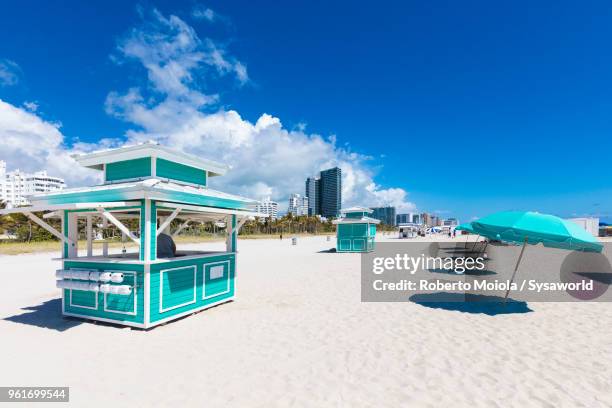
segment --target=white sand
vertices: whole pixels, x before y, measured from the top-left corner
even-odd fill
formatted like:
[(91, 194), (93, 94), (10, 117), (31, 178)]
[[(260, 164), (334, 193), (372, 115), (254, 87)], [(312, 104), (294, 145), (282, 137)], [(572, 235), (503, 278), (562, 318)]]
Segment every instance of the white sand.
[(53, 273), (60, 263), (48, 261), (53, 254), (0, 256), (0, 386), (70, 385), (72, 406), (166, 406), (241, 407), (310, 406), (437, 406), (580, 406), (589, 407), (612, 406), (612, 305), (605, 303), (529, 303), (532, 313), (491, 316), (428, 308), (412, 303), (360, 303), (359, 255), (316, 252), (335, 246), (321, 237), (299, 239), (298, 246), (292, 247), (289, 240), (240, 240), (237, 300), (147, 332), (62, 319)]

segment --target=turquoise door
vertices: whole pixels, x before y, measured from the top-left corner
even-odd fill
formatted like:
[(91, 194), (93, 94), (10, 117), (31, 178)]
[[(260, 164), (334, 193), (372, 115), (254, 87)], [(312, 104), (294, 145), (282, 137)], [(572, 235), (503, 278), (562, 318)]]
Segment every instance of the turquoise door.
[[(137, 314), (136, 305), (136, 292), (133, 290), (130, 295), (125, 295), (105, 294), (104, 303), (105, 301), (105, 311), (112, 312), (116, 312), (126, 314)], [(124, 272), (124, 279), (122, 283), (136, 288), (136, 272)]]
[(191, 304), (196, 302), (196, 281), (197, 269), (196, 265), (190, 265), (188, 266), (180, 267), (162, 270), (160, 272), (160, 289), (159, 296), (160, 308), (160, 313)]
[(366, 245), (366, 239), (364, 238), (354, 238), (353, 241), (353, 250), (356, 251), (362, 251), (365, 249)]
[(230, 261), (228, 260), (204, 265), (204, 299), (206, 299), (222, 295), (229, 293), (231, 288), (231, 280)]
[(369, 234), (371, 230), (369, 224), (365, 223), (356, 223), (352, 224), (342, 224), (338, 225), (337, 234), (337, 251), (364, 252), (371, 248), (369, 241), (370, 239)]
[(351, 243), (352, 243), (351, 237), (352, 235), (352, 226), (349, 224), (339, 224), (337, 228), (337, 251), (350, 251), (352, 247)]
[(366, 242), (368, 233), (368, 224), (353, 224), (352, 250), (358, 252), (365, 251), (367, 244)]
[(351, 240), (349, 239), (339, 239), (339, 244), (338, 242), (339, 250), (342, 251), (350, 251), (352, 246), (351, 245)]

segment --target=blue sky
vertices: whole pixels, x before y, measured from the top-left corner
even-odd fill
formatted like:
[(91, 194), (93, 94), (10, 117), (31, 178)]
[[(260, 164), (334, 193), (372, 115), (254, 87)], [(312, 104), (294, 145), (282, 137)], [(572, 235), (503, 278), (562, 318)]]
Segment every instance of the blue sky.
[[(465, 220), (503, 209), (539, 210), (564, 216), (595, 214), (610, 219), (612, 194), (610, 165), (605, 157), (611, 148), (612, 120), (612, 5), (608, 2), (408, 2), (353, 3), (349, 2), (144, 2), (109, 1), (92, 7), (81, 1), (67, 4), (20, 1), (4, 3), (0, 19), (0, 62), (15, 78), (0, 87), (0, 99), (25, 112), (24, 102), (36, 102), (37, 108), (28, 113), (57, 126), (62, 138), (59, 148), (68, 150), (78, 141), (98, 145), (101, 139), (113, 138), (113, 143), (158, 136), (168, 129), (134, 113), (134, 102), (126, 109), (128, 90), (139, 88), (143, 106), (176, 108), (168, 122), (195, 121), (189, 132), (164, 140), (171, 143), (193, 139), (200, 128), (207, 136), (218, 111), (240, 113), (235, 126), (256, 125), (264, 112), (283, 123), (280, 131), (265, 137), (295, 137), (305, 150), (299, 157), (307, 162), (313, 154), (313, 166), (297, 167), (290, 181), (277, 183), (278, 170), (252, 173), (265, 181), (250, 189), (257, 181), (230, 181), (227, 187), (252, 195), (269, 194), (280, 200), (290, 191), (303, 192), (303, 179), (322, 165), (354, 163), (354, 190), (364, 190), (350, 199), (364, 205), (404, 202), (402, 208), (435, 211)], [(188, 91), (160, 87), (161, 82), (152, 78), (148, 57), (127, 52), (122, 46), (160, 30), (185, 28), (177, 20), (197, 34), (197, 47), (168, 57), (187, 64), (185, 56), (205, 55), (181, 80)], [(204, 103), (184, 102), (192, 90), (199, 96), (214, 96), (214, 101)], [(221, 64), (205, 59), (218, 49), (225, 58)], [(238, 150), (259, 140), (257, 135), (235, 143)], [(281, 145), (268, 160), (282, 162), (285, 149)], [(327, 142), (335, 136), (333, 147), (310, 139), (314, 133)], [(197, 139), (203, 155), (211, 139)], [(247, 80), (238, 75), (239, 65), (249, 71)], [(161, 46), (146, 36), (143, 41), (150, 47)], [(6, 148), (5, 153), (16, 157), (19, 151)], [(269, 167), (263, 159), (257, 169)], [(237, 158), (225, 150), (223, 157)]]

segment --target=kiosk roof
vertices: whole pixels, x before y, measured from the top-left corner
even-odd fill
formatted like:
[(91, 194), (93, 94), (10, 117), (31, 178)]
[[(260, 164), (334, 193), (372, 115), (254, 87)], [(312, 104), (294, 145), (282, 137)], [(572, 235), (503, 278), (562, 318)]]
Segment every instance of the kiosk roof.
[(100, 202), (127, 201), (145, 199), (210, 207), (240, 210), (252, 210), (257, 201), (250, 199), (206, 188), (201, 188), (177, 184), (156, 179), (147, 179), (147, 180), (89, 187), (75, 188), (38, 194), (29, 197), (32, 205), (37, 207), (75, 203)]
[(83, 154), (78, 154), (73, 156), (79, 164), (85, 167), (98, 170), (103, 170), (103, 165), (105, 164), (148, 157), (155, 157), (182, 164), (207, 171), (210, 176), (215, 176), (224, 175), (229, 167), (224, 164), (205, 159), (157, 144), (153, 142), (146, 143)]

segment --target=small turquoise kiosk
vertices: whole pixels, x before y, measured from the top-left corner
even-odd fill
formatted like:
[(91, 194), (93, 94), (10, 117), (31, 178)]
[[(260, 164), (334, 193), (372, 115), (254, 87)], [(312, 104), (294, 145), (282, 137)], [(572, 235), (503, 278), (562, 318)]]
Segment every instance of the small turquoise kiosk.
[(337, 226), (337, 243), (336, 252), (369, 252), (373, 251), (375, 243), (376, 226), (381, 221), (367, 216), (373, 212), (371, 209), (363, 207), (353, 207), (341, 210), (341, 218), (333, 221)]
[[(21, 212), (62, 241), (62, 268), (56, 272), (57, 286), (62, 291), (62, 314), (146, 329), (234, 299), (236, 291), (237, 234), (243, 223), (251, 216), (266, 216), (253, 211), (255, 201), (209, 189), (208, 178), (224, 175), (226, 166), (153, 143), (139, 145), (75, 156), (78, 163), (85, 167), (103, 172), (103, 184), (94, 187), (76, 188), (30, 196), (31, 206), (0, 211), (0, 215)], [(171, 234), (176, 235), (190, 223), (208, 221), (226, 226), (226, 242), (218, 251), (178, 251), (170, 256), (158, 257), (157, 244), (164, 233), (167, 244)], [(121, 231), (123, 238), (135, 242), (137, 249), (130, 253), (119, 250), (110, 251), (99, 230), (111, 224)], [(61, 219), (61, 231), (56, 230), (46, 220), (53, 217)], [(81, 238), (86, 238), (87, 248), (79, 248), (79, 223), (81, 227)], [(172, 233), (169, 226), (173, 220), (182, 220)], [(42, 218), (33, 213), (46, 212)], [(98, 240), (94, 239), (94, 231), (98, 231)]]

